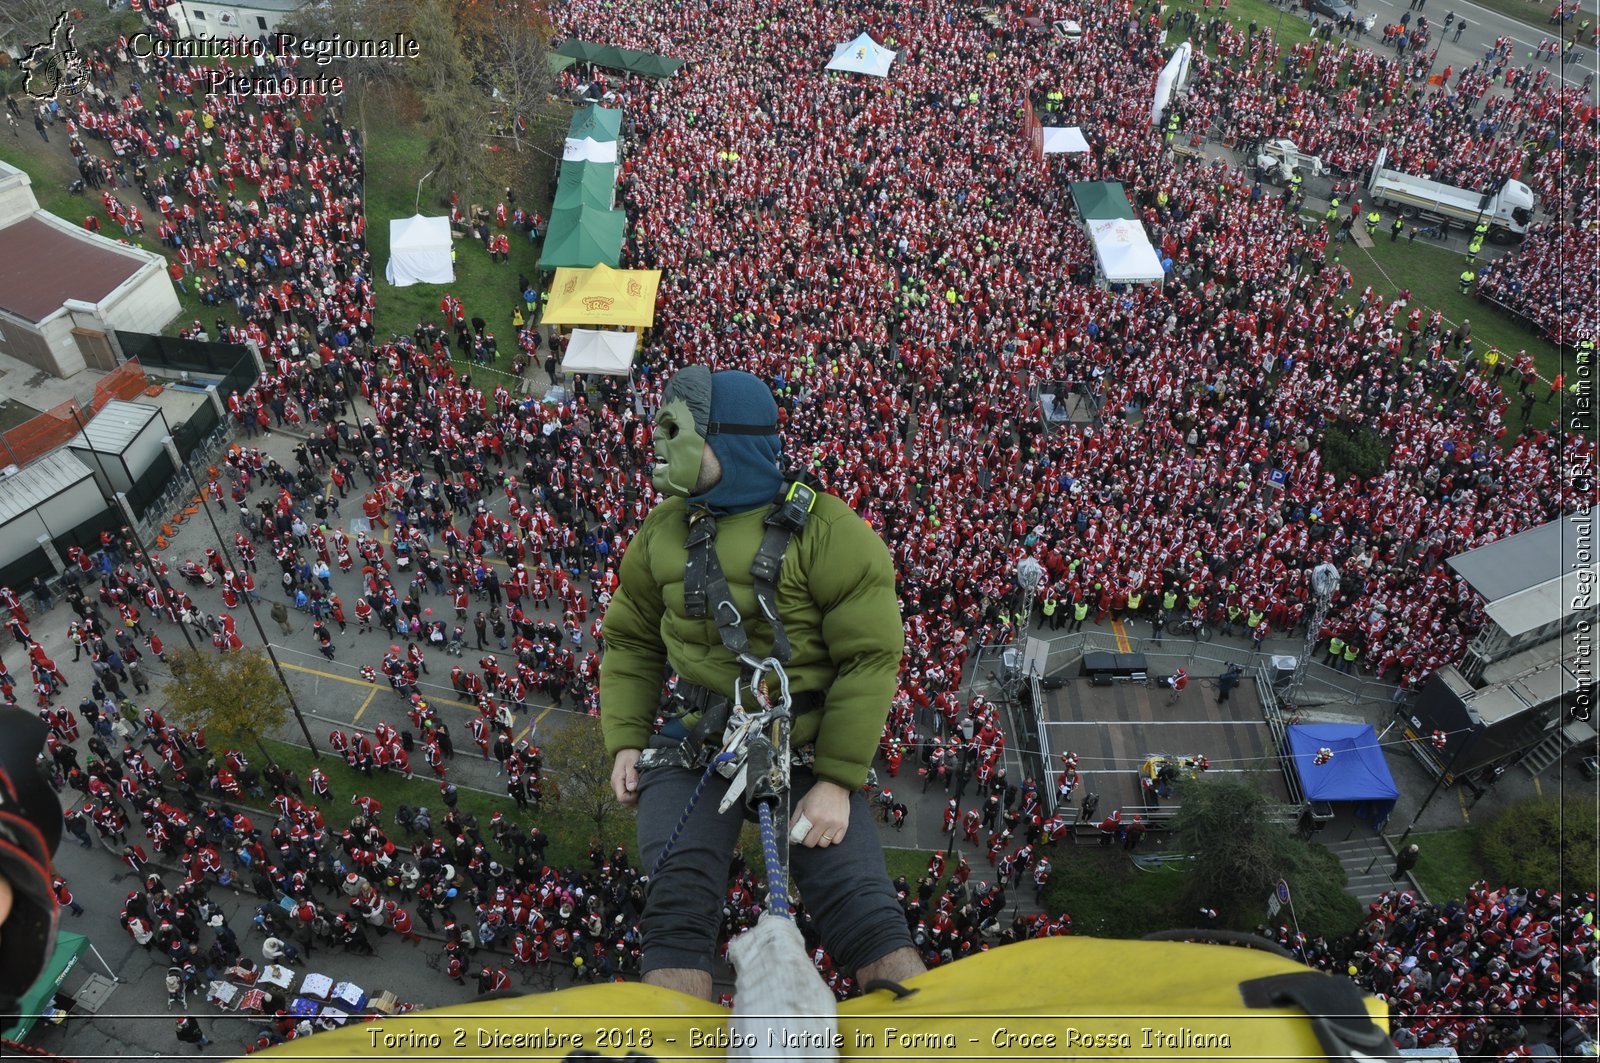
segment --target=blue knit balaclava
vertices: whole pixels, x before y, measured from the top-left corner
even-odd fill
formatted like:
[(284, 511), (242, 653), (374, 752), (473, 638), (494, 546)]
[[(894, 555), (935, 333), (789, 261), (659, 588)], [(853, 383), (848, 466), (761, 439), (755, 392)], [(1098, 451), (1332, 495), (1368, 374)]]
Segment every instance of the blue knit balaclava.
[(778, 409), (769, 387), (755, 375), (742, 371), (722, 371), (709, 374), (709, 397), (702, 388), (707, 375), (703, 367), (693, 366), (682, 371), (668, 384), (662, 400), (684, 399), (694, 415), (695, 427), (704, 438), (722, 467), (721, 479), (704, 493), (688, 496), (690, 504), (703, 505), (716, 513), (739, 513), (767, 504), (775, 498), (783, 482), (781, 440), (778, 433)]

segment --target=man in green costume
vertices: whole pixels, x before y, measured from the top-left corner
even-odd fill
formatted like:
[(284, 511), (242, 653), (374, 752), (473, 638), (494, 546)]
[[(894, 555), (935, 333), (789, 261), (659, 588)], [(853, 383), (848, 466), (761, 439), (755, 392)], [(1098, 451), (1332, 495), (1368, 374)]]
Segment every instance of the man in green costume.
[[(691, 366), (668, 382), (654, 426), (655, 486), (669, 497), (650, 513), (622, 557), (619, 588), (604, 618), (606, 645), (600, 679), (601, 717), (618, 800), (639, 807), (639, 849), (651, 876), (642, 927), (644, 981), (709, 999), (730, 854), (744, 822), (742, 805), (716, 811), (729, 783), (715, 774), (658, 870), (654, 866), (704, 771), (703, 750), (721, 744), (722, 727), (695, 729), (703, 716), (724, 707), (744, 669), (729, 642), (748, 642), (748, 655), (783, 658), (793, 697), (792, 870), (803, 902), (835, 963), (860, 981), (904, 979), (924, 971), (888, 877), (863, 787), (896, 687), (905, 641), (889, 551), (876, 533), (839, 498), (785, 481), (776, 405), (769, 388), (752, 374)], [(774, 520), (787, 513), (790, 530), (775, 577), (756, 579)], [(652, 735), (666, 674), (677, 675), (676, 700), (685, 711)], [(654, 751), (644, 771), (639, 760), (645, 749)]]

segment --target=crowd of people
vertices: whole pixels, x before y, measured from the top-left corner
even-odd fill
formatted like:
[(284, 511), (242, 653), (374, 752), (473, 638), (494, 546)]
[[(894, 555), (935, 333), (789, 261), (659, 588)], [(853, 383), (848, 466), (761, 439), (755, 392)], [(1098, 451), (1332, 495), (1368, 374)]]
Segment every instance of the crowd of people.
[[(566, 71), (562, 86), (577, 94), (596, 76), (629, 117), (620, 189), (630, 219), (624, 265), (665, 269), (656, 326), (645, 334), (634, 389), (649, 410), (669, 374), (689, 362), (750, 369), (774, 384), (790, 452), (881, 532), (895, 559), (910, 651), (883, 747), (887, 766), (935, 726), (951, 745), (929, 769), (1009, 793), (1019, 821), (962, 836), (991, 859), (999, 880), (987, 890), (901, 889), (934, 961), (982, 947), (996, 891), (1034, 882), (1057, 828), (996, 774), (993, 716), (956, 694), (970, 653), (1032, 622), (1012, 607), (1017, 563), (1031, 555), (1049, 574), (1042, 597), (1082, 623), (1196, 613), (1259, 644), (1307, 623), (1311, 567), (1330, 560), (1344, 576), (1322, 635), (1364, 671), (1411, 688), (1460, 653), (1483, 621), (1483, 603), (1440, 561), (1574, 510), (1594, 489), (1563, 474), (1593, 461), (1594, 441), (1529, 421), (1538, 382), (1529, 359), (1480, 351), (1469, 326), (1353, 283), (1337, 259), (1336, 218), (1313, 224), (1225, 160), (1178, 162), (1148, 115), (1165, 29), (1155, 6), (1107, 2), (1084, 12), (1081, 41), (989, 25), (947, 1), (795, 9), (699, 2), (651, 10), (569, 0), (552, 13), (563, 32), (689, 60), (665, 82)], [(220, 310), (211, 338), (257, 342), (269, 371), (228, 405), (239, 432), (305, 431), (293, 470), (239, 446), (204, 491), (238, 513), (234, 549), (207, 561), (222, 607), (190, 599), (126, 557), (83, 577), (74, 608), (104, 691), (82, 714), (107, 747), (80, 776), (91, 822), (120, 847), (135, 818), (163, 824), (150, 846), (181, 861), (195, 884), (226, 872), (265, 877), (264, 897), (321, 887), (347, 906), (343, 944), (446, 895), (463, 980), (489, 936), (522, 955), (565, 939), (585, 978), (626, 972), (636, 872), (610, 853), (582, 871), (543, 867), (519, 830), (485, 839), (462, 822), (411, 847), (366, 813), (336, 837), (294, 779), (258, 779), (278, 821), (240, 833), (196, 809), (168, 814), (136, 737), (194, 794), (233, 799), (248, 766), (120, 706), (114, 687), (147, 620), (187, 622), (224, 650), (237, 643), (230, 608), (254, 590), (258, 547), (280, 563), (283, 594), (318, 623), (393, 632), (380, 672), (409, 713), (445, 800), (450, 739), (423, 703), (435, 687), (480, 707), (472, 738), (484, 756), (533, 757), (499, 745), (534, 692), (597, 712), (594, 678), (617, 562), (651, 503), (649, 427), (617, 383), (585, 384), (553, 403), (483, 386), (451, 362), (469, 306), (387, 343), (375, 336), (359, 137), (332, 102), (309, 96), (260, 108), (224, 94), (195, 99), (187, 63), (132, 59), (113, 45), (91, 52), (91, 90), (60, 118), (113, 226), (155, 225), (178, 279)], [(1393, 58), (1333, 39), (1284, 51), (1265, 27), (1197, 24), (1200, 54), (1179, 124), (1248, 140), (1285, 135), (1354, 172), (1387, 141), (1396, 164), (1474, 186), (1521, 171), (1558, 217), (1595, 206), (1587, 95), (1515, 63), (1498, 41), (1483, 61), (1430, 86), (1415, 56)], [(1096, 287), (1092, 248), (1070, 217), (1068, 180), (1120, 180), (1170, 271), (1162, 286)], [(1028, 92), (1048, 85), (1094, 150), (1046, 165), (1031, 155), (1019, 114)], [(899, 54), (888, 81), (823, 74), (822, 56), (865, 29)], [(1029, 385), (1057, 380), (1101, 411), (1094, 424), (1044, 427)], [(344, 735), (351, 767), (411, 772), (410, 750), (392, 726), (381, 735)], [(1358, 474), (1325, 459), (1330, 435), (1386, 440), (1388, 461)], [(41, 707), (58, 726), (59, 668), (29, 651)], [(1536, 235), (1523, 257), (1571, 254), (1580, 229), (1564, 224)], [(731, 929), (759, 903), (759, 884), (745, 868), (730, 893)], [(349, 537), (328, 519), (353, 492), (372, 531)], [(349, 609), (330, 584), (334, 571), (361, 575)], [(1009, 933), (1061, 933), (1064, 919), (1040, 919)], [(550, 930), (541, 946), (522, 926), (537, 912)], [(536, 768), (519, 772), (522, 799), (534, 804)], [(437, 882), (448, 863), (471, 884)]]
[(1392, 1038), (1400, 1048), (1451, 1049), (1463, 1058), (1520, 1059), (1541, 1055), (1568, 1058), (1594, 1054), (1592, 966), (1596, 949), (1592, 930), (1596, 894), (1563, 895), (1551, 889), (1495, 888), (1480, 880), (1460, 899), (1426, 902), (1410, 889), (1392, 889), (1368, 906), (1362, 928), (1350, 938), (1331, 943), (1321, 938), (1308, 939), (1280, 926), (1273, 934), (1280, 943), (1321, 969), (1344, 974), (1389, 1004)]
[(1587, 341), (1591, 350), (1596, 336), (1600, 334), (1600, 316), (1594, 300), (1579, 279), (1584, 263), (1600, 262), (1600, 230), (1593, 225), (1554, 223), (1535, 226), (1515, 252), (1494, 260), (1479, 276), (1478, 291), (1518, 314), (1551, 339), (1580, 347)]

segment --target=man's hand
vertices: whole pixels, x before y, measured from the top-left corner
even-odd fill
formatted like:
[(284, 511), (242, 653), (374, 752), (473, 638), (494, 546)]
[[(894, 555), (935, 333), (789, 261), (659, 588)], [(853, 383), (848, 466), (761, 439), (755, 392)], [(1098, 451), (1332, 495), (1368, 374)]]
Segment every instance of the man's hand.
[(622, 749), (615, 756), (611, 780), (615, 796), (622, 805), (630, 807), (637, 805), (638, 779), (639, 775), (637, 765), (641, 753), (640, 749)]
[[(819, 779), (795, 808), (794, 827), (790, 838), (808, 847), (828, 847), (842, 841), (848, 828), (851, 791), (834, 783)], [(802, 826), (806, 828), (802, 836), (799, 830)]]

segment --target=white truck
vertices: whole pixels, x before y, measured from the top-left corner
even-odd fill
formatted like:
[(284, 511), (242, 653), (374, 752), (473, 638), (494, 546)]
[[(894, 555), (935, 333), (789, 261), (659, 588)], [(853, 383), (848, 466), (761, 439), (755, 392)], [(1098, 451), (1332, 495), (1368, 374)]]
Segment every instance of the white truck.
[(1376, 158), (1368, 185), (1375, 205), (1388, 207), (1407, 216), (1446, 225), (1455, 223), (1470, 233), (1481, 222), (1489, 225), (1489, 240), (1498, 243), (1512, 243), (1521, 239), (1533, 222), (1537, 199), (1532, 189), (1521, 181), (1507, 178), (1501, 186), (1479, 192), (1385, 168), (1387, 151), (1384, 147)]

